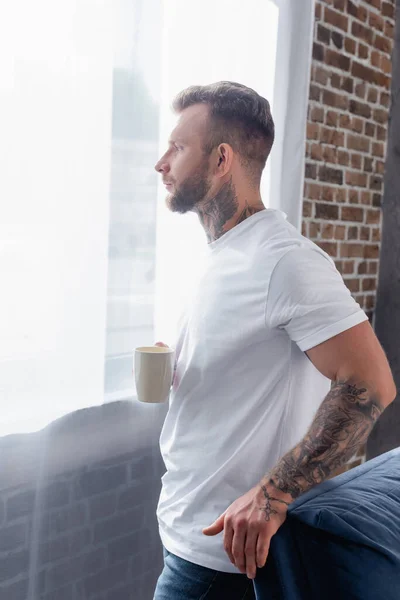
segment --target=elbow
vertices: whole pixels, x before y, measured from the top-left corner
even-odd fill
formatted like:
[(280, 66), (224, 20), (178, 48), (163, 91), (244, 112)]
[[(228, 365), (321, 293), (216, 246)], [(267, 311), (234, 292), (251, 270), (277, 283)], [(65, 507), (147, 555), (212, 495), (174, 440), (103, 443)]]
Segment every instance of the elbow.
[(384, 386), (380, 386), (381, 392), (379, 395), (380, 402), (382, 406), (383, 410), (384, 410), (396, 399), (397, 395), (397, 390), (396, 385), (392, 377), (390, 377), (388, 382)]

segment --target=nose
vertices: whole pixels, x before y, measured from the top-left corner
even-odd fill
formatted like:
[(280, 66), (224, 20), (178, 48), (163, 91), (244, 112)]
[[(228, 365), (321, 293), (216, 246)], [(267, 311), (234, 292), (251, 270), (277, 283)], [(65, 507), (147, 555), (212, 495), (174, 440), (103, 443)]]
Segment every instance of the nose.
[(170, 168), (165, 156), (164, 156), (156, 163), (155, 168), (155, 170), (159, 173), (164, 174), (169, 172)]

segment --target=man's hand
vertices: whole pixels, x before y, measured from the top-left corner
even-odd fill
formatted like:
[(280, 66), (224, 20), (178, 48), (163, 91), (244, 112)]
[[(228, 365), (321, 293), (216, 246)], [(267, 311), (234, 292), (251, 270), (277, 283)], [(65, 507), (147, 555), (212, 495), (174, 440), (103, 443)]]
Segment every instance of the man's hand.
[(212, 536), (224, 531), (224, 547), (231, 561), (242, 573), (246, 573), (248, 578), (253, 579), (256, 575), (256, 568), (265, 566), (269, 550), (271, 538), (285, 521), (288, 507), (292, 499), (290, 495), (284, 494), (275, 488), (266, 480), (262, 480), (260, 483), (230, 505), (226, 511), (210, 526), (202, 530), (205, 535)]

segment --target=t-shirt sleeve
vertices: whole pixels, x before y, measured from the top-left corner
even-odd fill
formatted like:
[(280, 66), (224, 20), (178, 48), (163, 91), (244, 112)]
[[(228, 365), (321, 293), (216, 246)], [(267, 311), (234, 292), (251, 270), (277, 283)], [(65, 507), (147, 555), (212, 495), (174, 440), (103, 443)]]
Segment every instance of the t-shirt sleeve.
[(364, 312), (353, 298), (344, 283), (342, 277), (329, 256), (311, 247), (303, 246), (288, 251), (277, 263), (271, 276), (266, 305), (266, 327), (285, 329), (291, 340), (295, 342), (302, 351), (306, 351), (344, 331), (368, 319)]

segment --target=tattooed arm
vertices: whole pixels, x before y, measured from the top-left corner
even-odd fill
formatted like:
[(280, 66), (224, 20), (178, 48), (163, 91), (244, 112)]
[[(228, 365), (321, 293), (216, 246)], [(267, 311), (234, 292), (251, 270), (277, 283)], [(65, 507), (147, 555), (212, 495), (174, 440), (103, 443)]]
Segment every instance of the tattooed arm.
[(275, 467), (252, 489), (233, 503), (212, 525), (204, 530), (205, 535), (215, 535), (224, 530), (224, 547), (232, 563), (251, 578), (255, 578), (257, 566), (262, 568), (267, 558), (271, 539), (285, 520), (288, 507), (293, 500), (306, 491), (335, 473), (340, 466), (346, 463), (365, 442), (377, 419), (383, 410), (396, 397), (396, 390), (386, 357), (369, 323), (364, 322), (308, 351), (308, 356), (318, 370), (333, 381), (332, 388), (322, 403), (307, 433), (298, 445), (281, 458)]
[(307, 352), (310, 359), (321, 372), (333, 380), (331, 389), (319, 408), (307, 434), (298, 445), (285, 455), (261, 483), (264, 496), (273, 508), (274, 502), (269, 500), (271, 496), (280, 498), (288, 503), (315, 485), (330, 477), (355, 454), (366, 441), (376, 421), (384, 409), (396, 397), (396, 390), (385, 355), (369, 323), (365, 322)]

